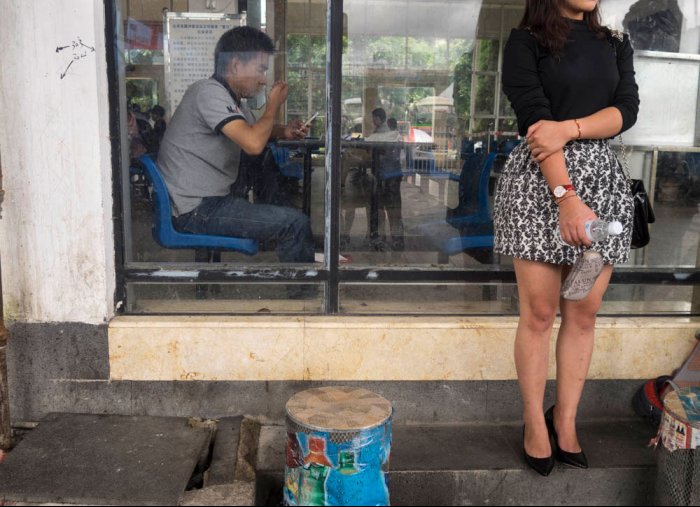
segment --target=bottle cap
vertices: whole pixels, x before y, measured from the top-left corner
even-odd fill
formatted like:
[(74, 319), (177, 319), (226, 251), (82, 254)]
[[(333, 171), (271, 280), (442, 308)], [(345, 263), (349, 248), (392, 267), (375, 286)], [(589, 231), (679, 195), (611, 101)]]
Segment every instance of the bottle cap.
[(618, 221), (613, 221), (609, 223), (608, 229), (608, 233), (611, 235), (618, 235), (622, 233), (623, 229), (623, 228), (622, 224)]

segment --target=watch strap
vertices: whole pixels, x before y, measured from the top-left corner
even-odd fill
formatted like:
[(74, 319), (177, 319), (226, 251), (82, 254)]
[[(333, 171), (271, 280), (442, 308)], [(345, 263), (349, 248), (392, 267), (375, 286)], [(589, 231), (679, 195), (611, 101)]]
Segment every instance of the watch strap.
[[(555, 197), (556, 198), (560, 198), (564, 196), (567, 192), (571, 191), (575, 191), (575, 190), (572, 184), (566, 184), (562, 185), (558, 185), (553, 188), (552, 193)], [(565, 191), (561, 194), (563, 195), (557, 196), (556, 194), (556, 190), (560, 188), (561, 188)]]

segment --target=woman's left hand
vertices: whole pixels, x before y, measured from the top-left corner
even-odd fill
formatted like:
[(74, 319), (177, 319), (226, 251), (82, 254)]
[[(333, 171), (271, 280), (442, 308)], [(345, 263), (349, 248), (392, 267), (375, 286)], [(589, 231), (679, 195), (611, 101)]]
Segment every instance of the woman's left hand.
[(573, 139), (571, 127), (567, 121), (562, 122), (546, 120), (540, 120), (529, 127), (526, 136), (528, 146), (533, 158), (539, 163), (554, 153), (562, 149), (566, 143)]

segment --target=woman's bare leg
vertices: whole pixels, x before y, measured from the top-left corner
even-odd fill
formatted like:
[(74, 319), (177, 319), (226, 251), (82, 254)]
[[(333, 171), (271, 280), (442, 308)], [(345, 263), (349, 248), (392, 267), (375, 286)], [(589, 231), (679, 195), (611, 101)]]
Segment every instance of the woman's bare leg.
[(606, 265), (591, 292), (585, 299), (578, 301), (570, 301), (562, 298), (560, 303), (561, 315), (561, 326), (558, 334), (556, 354), (557, 362), (557, 397), (554, 418), (559, 444), (564, 451), (576, 453), (581, 451), (576, 432), (575, 422), (577, 411), (590, 365), (593, 349), (596, 318), (604, 294), (607, 289), (612, 272), (612, 266)]
[(518, 259), (514, 259), (514, 264), (520, 301), (520, 315), (515, 344), (515, 362), (523, 403), (523, 418), (525, 426), (525, 451), (531, 456), (537, 458), (548, 458), (552, 453), (544, 418), (543, 407), (544, 394), (548, 371), (550, 342), (552, 329), (559, 301), (559, 293), (561, 281), (561, 266)]

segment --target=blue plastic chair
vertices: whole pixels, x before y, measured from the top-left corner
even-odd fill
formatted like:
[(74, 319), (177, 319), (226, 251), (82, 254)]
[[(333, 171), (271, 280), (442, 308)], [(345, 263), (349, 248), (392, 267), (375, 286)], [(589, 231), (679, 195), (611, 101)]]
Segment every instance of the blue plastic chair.
[(170, 200), (167, 188), (158, 168), (151, 155), (146, 154), (139, 157), (146, 176), (152, 185), (154, 210), (153, 223), (153, 236), (156, 242), (165, 248), (176, 249), (194, 249), (227, 250), (239, 251), (248, 255), (255, 255), (258, 251), (258, 240), (213, 235), (184, 233), (174, 229), (172, 219)]
[(499, 153), (508, 155), (515, 147), (517, 147), (521, 140), (517, 139), (508, 139), (499, 146)]
[(446, 257), (471, 249), (488, 249), (493, 247), (494, 238), (489, 191), (489, 183), (492, 167), (497, 154), (489, 153), (485, 159), (476, 155), (474, 159), (465, 159), (460, 182), (460, 186), (469, 186), (471, 182), (467, 181), (471, 173), (470, 164), (483, 161), (479, 170), (475, 204), (460, 202), (460, 206), (454, 210), (449, 210), (445, 222), (429, 223), (420, 226), (423, 232), (437, 248), (439, 253), (439, 262), (446, 262)]

